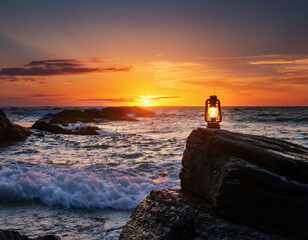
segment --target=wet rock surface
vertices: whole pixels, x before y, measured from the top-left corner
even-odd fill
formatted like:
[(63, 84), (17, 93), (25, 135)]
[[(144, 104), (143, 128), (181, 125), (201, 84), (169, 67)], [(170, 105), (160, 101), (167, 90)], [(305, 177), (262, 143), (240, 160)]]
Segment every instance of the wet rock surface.
[(56, 133), (65, 134), (88, 135), (98, 135), (100, 134), (96, 131), (100, 129), (94, 126), (78, 127), (71, 129), (67, 128), (68, 124), (85, 123), (97, 123), (109, 121), (139, 121), (134, 117), (142, 117), (155, 115), (155, 113), (151, 111), (138, 107), (108, 107), (101, 110), (95, 109), (87, 109), (83, 111), (79, 110), (64, 110), (58, 113), (54, 114), (47, 114), (42, 118), (35, 122), (31, 128)]
[(130, 218), (124, 227), (120, 235), (119, 239), (149, 239), (188, 240), (193, 239), (198, 240), (209, 239), (213, 240), (230, 239), (249, 239), (272, 240), (283, 240), (284, 238), (276, 235), (266, 234), (255, 229), (225, 220), (218, 216), (212, 205), (199, 198), (193, 196), (178, 189), (165, 189), (152, 191), (134, 210)]
[(236, 133), (223, 130), (199, 129), (193, 131), (188, 138), (182, 161), (182, 168), (180, 173), (181, 189), (166, 189), (153, 191), (136, 207), (121, 233), (120, 239), (229, 239), (308, 239), (308, 149), (304, 147), (281, 140), (259, 136)]
[(58, 134), (66, 134), (85, 135), (98, 135), (100, 134), (96, 131), (99, 130), (101, 130), (97, 127), (93, 126), (80, 127), (73, 130), (65, 128), (55, 124), (51, 124), (47, 122), (43, 121), (36, 121), (31, 128), (50, 132)]
[(3, 143), (15, 141), (21, 141), (26, 139), (31, 133), (28, 129), (12, 123), (10, 121), (6, 116), (2, 110), (0, 110), (0, 144)]
[(219, 215), (231, 220), (260, 229), (264, 231), (283, 235), (295, 239), (308, 239), (308, 149), (304, 147), (281, 140), (259, 136), (248, 135), (221, 130), (200, 129), (192, 131), (188, 138), (182, 161), (182, 168), (180, 173), (181, 185), (183, 190), (199, 196), (215, 205)]
[(61, 238), (57, 236), (53, 235), (48, 235), (40, 236), (34, 239), (30, 238), (15, 231), (5, 230), (0, 230), (0, 240), (61, 240)]

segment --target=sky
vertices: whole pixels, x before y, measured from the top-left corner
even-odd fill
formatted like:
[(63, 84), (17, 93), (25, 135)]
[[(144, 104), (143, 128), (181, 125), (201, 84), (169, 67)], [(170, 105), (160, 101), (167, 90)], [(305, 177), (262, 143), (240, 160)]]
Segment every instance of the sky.
[(0, 106), (158, 106), (202, 106), (207, 98), (215, 92), (223, 106), (308, 106), (308, 1), (294, 0), (185, 0), (79, 0), (11, 1), (0, 0)]

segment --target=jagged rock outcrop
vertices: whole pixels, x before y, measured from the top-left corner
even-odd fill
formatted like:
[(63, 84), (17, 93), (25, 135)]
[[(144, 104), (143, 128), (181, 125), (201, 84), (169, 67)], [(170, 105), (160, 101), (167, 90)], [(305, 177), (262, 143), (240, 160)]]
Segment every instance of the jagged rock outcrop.
[(11, 123), (2, 110), (0, 110), (0, 144), (3, 143), (13, 141), (18, 141), (25, 140), (27, 136), (28, 136), (32, 133), (29, 130), (16, 124)]
[(48, 235), (40, 236), (34, 239), (30, 238), (15, 231), (5, 230), (0, 230), (0, 240), (61, 240), (61, 238), (57, 236), (53, 235)]
[(50, 132), (58, 134), (66, 134), (85, 135), (98, 135), (100, 134), (96, 131), (99, 130), (101, 129), (95, 126), (77, 127), (74, 129), (66, 129), (65, 127), (50, 123), (45, 121), (41, 121), (39, 120), (34, 123), (31, 128)]
[(137, 206), (121, 233), (120, 239), (212, 239), (226, 239), (230, 240), (245, 239), (296, 239), (301, 240), (308, 239), (308, 149), (304, 147), (281, 140), (259, 136), (236, 133), (223, 130), (201, 129), (192, 132), (188, 138), (182, 161), (182, 168), (180, 173), (181, 185), (181, 190), (163, 190), (153, 191)]
[(267, 232), (276, 233), (295, 239), (308, 239), (308, 148), (277, 139), (230, 132), (223, 130), (200, 129), (192, 131), (188, 138), (182, 161), (182, 167), (180, 175), (182, 189), (207, 200), (215, 205), (220, 216), (233, 220), (240, 223), (252, 226)]
[(122, 240), (152, 239), (169, 240), (202, 240), (241, 239), (276, 240), (282, 240), (285, 238), (275, 235), (265, 234), (250, 227), (244, 226), (221, 218), (216, 214), (212, 205), (199, 198), (193, 196), (178, 189), (164, 189), (152, 191), (134, 210), (131, 216), (121, 232), (119, 239)]
[(64, 110), (58, 113), (54, 114), (47, 114), (42, 118), (35, 122), (31, 128), (50, 132), (55, 133), (67, 134), (86, 135), (98, 135), (100, 134), (96, 131), (100, 129), (95, 126), (83, 126), (79, 127), (74, 126), (73, 129), (67, 127), (71, 124), (82, 123), (96, 123), (108, 121), (139, 121), (134, 117), (138, 117), (151, 116), (156, 114), (151, 111), (138, 107), (108, 107), (101, 110), (95, 109), (87, 109), (83, 111), (79, 110)]

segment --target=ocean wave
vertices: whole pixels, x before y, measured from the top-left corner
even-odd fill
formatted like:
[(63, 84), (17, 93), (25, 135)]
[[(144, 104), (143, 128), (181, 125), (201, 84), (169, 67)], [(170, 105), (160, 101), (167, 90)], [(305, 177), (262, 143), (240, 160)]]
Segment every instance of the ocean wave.
[(176, 183), (165, 179), (161, 179), (156, 181), (145, 177), (137, 176), (104, 176), (82, 170), (71, 169), (41, 168), (24, 168), (10, 166), (12, 167), (4, 167), (0, 172), (0, 201), (8, 201), (8, 202), (24, 200), (29, 201), (29, 200), (40, 201), (50, 207), (56, 206), (67, 208), (85, 208), (89, 209), (98, 208), (111, 208), (119, 210), (129, 210), (134, 208), (151, 190), (168, 187), (174, 187)]
[[(69, 123), (69, 124), (65, 126), (61, 124), (56, 124), (60, 127), (67, 130), (77, 130), (86, 129), (88, 127), (98, 127), (94, 124), (89, 123), (89, 124), (79, 122), (77, 123)], [(112, 132), (100, 129), (95, 131), (101, 135), (117, 135), (122, 134), (117, 132)]]

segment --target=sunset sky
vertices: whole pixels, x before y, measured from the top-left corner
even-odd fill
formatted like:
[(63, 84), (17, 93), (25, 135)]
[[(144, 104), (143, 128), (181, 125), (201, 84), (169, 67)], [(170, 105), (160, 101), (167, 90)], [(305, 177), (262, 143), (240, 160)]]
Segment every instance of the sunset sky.
[(166, 106), (202, 106), (207, 98), (215, 91), (224, 106), (308, 106), (308, 1), (292, 0), (214, 0), (109, 0), (91, 1), (69, 0), (57, 1), (9, 0), (0, 2), (0, 106), (92, 106), (96, 105), (109, 106), (135, 105)]

